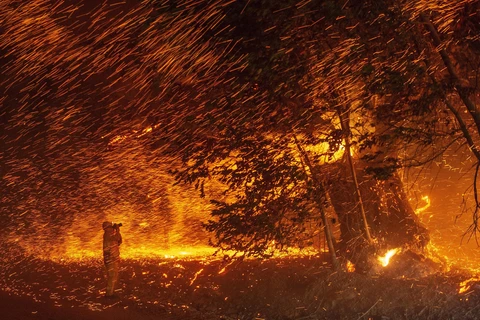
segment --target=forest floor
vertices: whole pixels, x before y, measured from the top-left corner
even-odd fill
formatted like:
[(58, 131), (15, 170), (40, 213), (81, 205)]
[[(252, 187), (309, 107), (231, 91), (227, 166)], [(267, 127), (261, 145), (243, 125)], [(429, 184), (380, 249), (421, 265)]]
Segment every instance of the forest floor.
[[(219, 319), (277, 320), (304, 319), (480, 319), (480, 287), (473, 278), (463, 293), (459, 293), (461, 282), (471, 278), (473, 274), (458, 269), (438, 272), (405, 265), (405, 259), (401, 257), (381, 271), (367, 275), (355, 273), (333, 273), (322, 257), (316, 256), (284, 258), (265, 260), (248, 260), (226, 266), (224, 261), (210, 258), (180, 259), (127, 260), (122, 262), (119, 287), (116, 300), (103, 298), (105, 283), (103, 266), (99, 260), (60, 263), (36, 259), (22, 254), (14, 250), (4, 250), (0, 260), (0, 318), (5, 320), (26, 319), (53, 320), (92, 320), (115, 319), (125, 320), (176, 319), (208, 320)], [(398, 272), (399, 268), (405, 270), (402, 275)]]

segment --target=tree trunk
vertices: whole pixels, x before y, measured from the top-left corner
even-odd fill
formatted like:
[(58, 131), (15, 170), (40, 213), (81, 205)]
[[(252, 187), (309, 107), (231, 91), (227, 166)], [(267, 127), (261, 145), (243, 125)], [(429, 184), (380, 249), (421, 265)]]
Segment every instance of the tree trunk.
[[(376, 241), (377, 248), (389, 249), (407, 246), (420, 251), (428, 244), (429, 238), (427, 230), (420, 222), (409, 202), (403, 189), (403, 185), (398, 175), (395, 174), (387, 180), (377, 180), (370, 175), (366, 175), (363, 170), (357, 169), (358, 184), (362, 195), (367, 220), (372, 236)], [(353, 263), (359, 272), (366, 272), (371, 269), (371, 257), (375, 249), (371, 247), (363, 236), (363, 223), (359, 206), (355, 200), (355, 189), (354, 182), (344, 177), (349, 177), (347, 163), (336, 163), (337, 174), (330, 182), (328, 191), (330, 195), (331, 201), (339, 220), (341, 233), (338, 247), (340, 254)], [(360, 165), (356, 167), (364, 167)]]
[(323, 205), (323, 201), (324, 200), (319, 197), (315, 200), (318, 206), (321, 213), (321, 216), (322, 222), (324, 226), (324, 233), (325, 237), (329, 250), (332, 261), (332, 263), (333, 269), (337, 271), (340, 270), (340, 264), (337, 258), (334, 243), (334, 239), (330, 224), (327, 217), (324, 204)]
[[(321, 196), (321, 194), (324, 194), (325, 188), (323, 181), (320, 178), (318, 173), (316, 169), (312, 164), (308, 155), (300, 144), (298, 140), (294, 134), (294, 140), (297, 147), (304, 160), (307, 167), (310, 173), (311, 178), (314, 183), (317, 190), (315, 193), (315, 202), (320, 210), (322, 222), (324, 226), (324, 232), (326, 241), (328, 245), (330, 256), (331, 256), (333, 269), (336, 271), (340, 270), (340, 264), (337, 258), (336, 253), (334, 242), (333, 233), (330, 225), (327, 218), (325, 210), (324, 200)], [(309, 175), (305, 167), (304, 168), (304, 169), (307, 174), (307, 178)]]
[(350, 119), (349, 112), (343, 112), (338, 108), (338, 114), (340, 121), (341, 127), (344, 132), (345, 148), (345, 152), (348, 162), (349, 167), (353, 182), (358, 207), (360, 211), (362, 221), (364, 230), (364, 235), (367, 241), (370, 245), (374, 243), (373, 242), (370, 232), (369, 227), (368, 221), (367, 223), (365, 208), (359, 186), (355, 167), (351, 153), (350, 137), (351, 135), (349, 121), (350, 123)]

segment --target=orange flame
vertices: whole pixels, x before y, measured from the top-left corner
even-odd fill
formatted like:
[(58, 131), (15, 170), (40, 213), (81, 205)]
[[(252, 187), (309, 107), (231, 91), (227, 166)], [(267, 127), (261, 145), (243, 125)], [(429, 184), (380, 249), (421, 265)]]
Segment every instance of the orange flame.
[(204, 269), (203, 268), (201, 269), (195, 273), (193, 278), (192, 279), (190, 283), (190, 286), (195, 282), (199, 274), (203, 272)]
[(218, 272), (218, 274), (222, 274), (226, 272), (227, 268), (228, 267), (234, 263), (236, 261), (234, 260), (233, 260), (229, 262)]
[(351, 261), (347, 260), (346, 269), (347, 267), (347, 272), (351, 272), (350, 273), (355, 271), (355, 266)]
[(395, 248), (395, 249), (388, 250), (384, 256), (380, 256), (378, 257), (378, 261), (380, 262), (383, 267), (385, 267), (389, 264), (390, 260), (399, 250), (399, 248)]
[(472, 284), (472, 282), (476, 282), (480, 281), (480, 278), (478, 277), (473, 277), (471, 278), (470, 278), (461, 282), (459, 285), (459, 289), (458, 293), (461, 294), (466, 292), (471, 288)]
[(425, 203), (425, 205), (416, 209), (415, 212), (418, 215), (423, 212), (431, 206), (431, 202), (429, 197), (427, 194), (426, 196), (422, 196), (422, 198), (421, 198)]

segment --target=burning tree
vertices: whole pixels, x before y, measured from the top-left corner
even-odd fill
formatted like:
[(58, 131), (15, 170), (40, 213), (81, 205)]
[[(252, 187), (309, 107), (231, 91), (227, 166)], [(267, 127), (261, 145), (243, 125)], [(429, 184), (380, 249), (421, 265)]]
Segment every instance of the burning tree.
[[(336, 245), (333, 238), (328, 241), (345, 257), (368, 270), (368, 258), (377, 248), (406, 247), (422, 252), (429, 240), (428, 233), (416, 216), (408, 201), (398, 170), (427, 163), (437, 157), (459, 139), (465, 138), (472, 150), (476, 153), (468, 124), (446, 98), (456, 91), (475, 120), (476, 114), (467, 91), (452, 68), (448, 67), (449, 56), (441, 49), (439, 59), (433, 45), (440, 46), (436, 25), (449, 26), (441, 17), (442, 10), (459, 20), (466, 18), (464, 10), (470, 12), (477, 2), (442, 8), (391, 2), (347, 3), (343, 5), (328, 1), (314, 8), (312, 3), (296, 6), (294, 2), (286, 1), (281, 8), (276, 4), (259, 10), (253, 2), (245, 6), (236, 4), (227, 7), (226, 24), (234, 26), (227, 39), (245, 39), (238, 44), (236, 53), (225, 58), (237, 61), (247, 54), (246, 64), (231, 73), (233, 81), (212, 90), (207, 103), (194, 102), (186, 117), (188, 126), (195, 128), (193, 136), (178, 135), (187, 168), (177, 174), (177, 179), (188, 182), (199, 181), (200, 190), (204, 179), (214, 177), (224, 182), (232, 198), (226, 201), (215, 201), (217, 208), (206, 228), (215, 233), (214, 244), (224, 249), (232, 249), (254, 255), (263, 255), (273, 246), (293, 245), (305, 231), (305, 224), (314, 219), (328, 231), (328, 220), (320, 218), (324, 209), (332, 205), (340, 223), (341, 237)], [(442, 62), (454, 80), (454, 85), (441, 84), (436, 78), (446, 79)], [(474, 51), (476, 38), (460, 45)], [(432, 22), (429, 17), (430, 11), (438, 19)], [(474, 54), (468, 54), (468, 62), (476, 59)], [(341, 160), (336, 153), (346, 149)]]

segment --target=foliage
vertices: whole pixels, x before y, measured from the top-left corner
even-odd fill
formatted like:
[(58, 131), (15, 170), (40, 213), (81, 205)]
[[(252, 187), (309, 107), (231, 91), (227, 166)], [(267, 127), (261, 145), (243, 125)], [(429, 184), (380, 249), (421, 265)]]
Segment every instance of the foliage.
[[(214, 202), (216, 208), (212, 213), (213, 218), (205, 227), (215, 235), (214, 245), (224, 249), (231, 249), (262, 256), (273, 242), (280, 247), (291, 244), (304, 230), (304, 223), (317, 214), (312, 211), (312, 191), (323, 192), (311, 186), (296, 150), (291, 145), (291, 137), (298, 134), (304, 147), (326, 144), (331, 156), (339, 148), (346, 137), (351, 135), (352, 145), (367, 164), (367, 172), (379, 179), (388, 179), (400, 167), (424, 164), (433, 159), (461, 136), (452, 116), (446, 112), (443, 99), (452, 89), (441, 70), (441, 62), (434, 52), (422, 26), (415, 20), (418, 16), (405, 5), (392, 1), (382, 2), (348, 2), (343, 5), (330, 1), (318, 5), (287, 0), (278, 2), (250, 1), (246, 4), (237, 2), (225, 7), (225, 18), (216, 35), (236, 44), (236, 49), (223, 57), (227, 66), (237, 61), (242, 67), (229, 70), (227, 83), (221, 81), (204, 96), (209, 102), (193, 99), (182, 109), (183, 125), (171, 129), (169, 143), (175, 147), (172, 153), (181, 153), (187, 167), (177, 172), (177, 180), (192, 183), (209, 178), (219, 179), (226, 187), (226, 199)], [(350, 113), (349, 130), (339, 130), (338, 110)], [(322, 167), (321, 155), (310, 151), (316, 165)]]
[(234, 197), (228, 201), (213, 201), (216, 207), (212, 212), (212, 218), (205, 227), (216, 235), (214, 244), (220, 248), (237, 251), (249, 255), (267, 256), (273, 253), (274, 248), (281, 249), (285, 246), (291, 247), (301, 245), (301, 238), (307, 238), (306, 223), (311, 222), (318, 225), (319, 216), (313, 208), (312, 202), (314, 187), (302, 167), (298, 158), (298, 153), (289, 146), (289, 140), (284, 138), (274, 139), (249, 139), (235, 154), (235, 161), (216, 166), (212, 170), (214, 175), (219, 177), (230, 189), (236, 191)]

